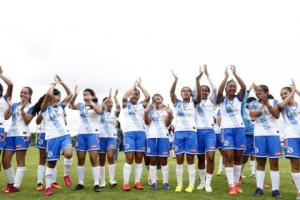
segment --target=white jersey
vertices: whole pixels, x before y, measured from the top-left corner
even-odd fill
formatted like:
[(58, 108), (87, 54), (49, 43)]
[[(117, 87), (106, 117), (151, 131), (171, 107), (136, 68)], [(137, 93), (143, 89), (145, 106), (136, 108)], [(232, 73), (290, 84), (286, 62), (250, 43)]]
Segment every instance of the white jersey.
[(117, 123), (118, 113), (116, 112), (110, 112), (103, 111), (100, 115), (100, 138), (116, 138), (117, 136), (117, 127), (116, 129)]
[(296, 106), (287, 106), (283, 109), (281, 113), (283, 117), (284, 121), (284, 139), (291, 138), (300, 138), (300, 111), (299, 102), (297, 102)]
[(46, 134), (45, 139), (47, 140), (60, 137), (65, 135), (69, 135), (70, 134), (65, 123), (65, 117), (66, 115), (65, 110), (65, 106), (62, 104), (60, 104), (56, 106), (48, 106), (46, 110), (42, 113), (43, 117), (43, 119), (45, 122), (45, 132)]
[(175, 107), (176, 113), (174, 127), (175, 125), (175, 131), (191, 131), (196, 132), (196, 113), (194, 103), (195, 102), (191, 101), (190, 102), (186, 104), (182, 101), (181, 100), (177, 100)]
[[(26, 125), (21, 115), (21, 110), (20, 110), (22, 106), (21, 103), (14, 103), (11, 108), (12, 114), (12, 121), (8, 132), (7, 137), (26, 136), (29, 137), (31, 134), (29, 127), (29, 125)], [(31, 115), (32, 113), (32, 108), (30, 104), (24, 108), (24, 112)]]
[(214, 119), (215, 105), (214, 101), (210, 98), (205, 100), (203, 98), (196, 106), (196, 128), (199, 129), (213, 129), (214, 127)]
[[(254, 136), (279, 136), (279, 130), (277, 122), (277, 119), (274, 117), (272, 115), (266, 106), (264, 106), (262, 113), (255, 121), (254, 124)], [(253, 110), (259, 110), (262, 104), (257, 101), (252, 102), (249, 107), (250, 111)], [(270, 105), (274, 106), (278, 105), (278, 101), (273, 99), (269, 99), (269, 101)]]
[(99, 134), (99, 128), (100, 130), (99, 123), (99, 114), (96, 113), (94, 109), (84, 103), (79, 103), (78, 105), (79, 109), (80, 119), (78, 131), (78, 134)]
[(167, 119), (168, 115), (168, 114), (163, 108), (162, 110), (152, 109), (149, 114), (151, 119), (151, 124), (150, 122), (149, 128), (147, 134), (147, 138), (168, 138), (168, 130), (165, 124), (165, 120)]
[(9, 107), (8, 103), (7, 102), (7, 98), (6, 96), (2, 96), (1, 98), (0, 96), (0, 128), (3, 128), (4, 130), (5, 126), (5, 120), (4, 115), (6, 111)]
[(225, 96), (221, 104), (219, 105), (221, 113), (222, 118), (220, 127), (222, 128), (220, 129), (229, 128), (241, 128), (245, 127), (244, 124), (241, 113), (242, 107), (242, 101), (237, 98), (239, 97), (234, 97), (233, 100), (230, 100), (226, 97)]
[(142, 103), (139, 103), (135, 105), (128, 101), (126, 107), (122, 109), (125, 111), (123, 112), (124, 116), (124, 133), (135, 131), (145, 131), (144, 114), (144, 107)]

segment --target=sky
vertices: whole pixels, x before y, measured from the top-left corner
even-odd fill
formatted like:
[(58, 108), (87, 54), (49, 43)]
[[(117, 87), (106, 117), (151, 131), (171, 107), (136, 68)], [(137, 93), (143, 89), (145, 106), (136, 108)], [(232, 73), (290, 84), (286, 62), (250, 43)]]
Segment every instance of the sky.
[[(94, 89), (100, 98), (106, 96), (110, 88), (120, 90), (119, 99), (138, 77), (141, 77), (143, 86), (152, 94), (161, 93), (165, 98), (165, 102), (169, 103), (169, 90), (173, 80), (170, 69), (174, 70), (179, 75), (178, 92), (182, 86), (195, 87), (195, 80), (201, 64), (207, 64), (210, 74), (216, 85), (219, 85), (224, 76), (225, 67), (231, 64), (236, 65), (237, 71), (248, 86), (251, 82), (268, 85), (272, 94), (277, 98), (282, 87), (290, 84), (290, 79), (294, 78), (297, 85), (300, 85), (300, 79), (297, 79), (297, 69), (300, 65), (300, 19), (299, 4), (297, 0), (284, 1), (276, 0), (253, 0), (249, 1), (233, 0), (186, 1), (170, 0), (127, 0), (91, 1), (61, 0), (43, 1), (39, 0), (15, 1), (8, 1), (0, 0), (0, 64), (3, 68), (4, 74), (14, 82), (14, 90), (13, 101), (19, 101), (19, 93), (22, 86), (31, 86), (34, 90), (33, 101), (37, 100), (47, 89), (55, 74), (59, 74), (72, 89), (78, 84), (81, 89), (88, 87)], [(71, 112), (69, 121), (75, 126), (78, 116)], [(203, 83), (207, 83), (204, 78)]]

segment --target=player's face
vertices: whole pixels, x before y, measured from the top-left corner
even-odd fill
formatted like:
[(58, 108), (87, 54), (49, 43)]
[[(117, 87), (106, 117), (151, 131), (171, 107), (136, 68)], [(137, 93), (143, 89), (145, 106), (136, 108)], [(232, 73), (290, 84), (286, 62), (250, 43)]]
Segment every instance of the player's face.
[(255, 90), (256, 97), (259, 99), (263, 99), (263, 98), (266, 94), (266, 93), (262, 88), (258, 86)]
[(184, 100), (189, 99), (190, 99), (191, 95), (191, 91), (188, 87), (184, 87), (183, 89), (182, 87), (181, 94), (181, 95)]
[(159, 96), (154, 96), (153, 98), (153, 102), (157, 107), (161, 105), (163, 102), (162, 98)]
[(280, 95), (282, 99), (283, 100), (287, 98), (290, 94), (290, 93), (291, 92), (286, 89), (282, 89), (280, 93)]
[(210, 93), (207, 87), (208, 86), (201, 86), (200, 90), (201, 88), (201, 99), (207, 99)]
[(83, 98), (85, 102), (90, 102), (91, 101), (93, 97), (90, 93), (91, 92), (85, 91), (83, 93)]
[(113, 107), (113, 101), (111, 100), (107, 100), (106, 104), (105, 105), (108, 110), (111, 110)]
[(231, 95), (229, 96), (233, 96), (236, 94), (237, 88), (237, 84), (235, 82), (231, 82), (227, 85), (226, 90), (227, 94)]
[(53, 95), (52, 100), (53, 104), (58, 104), (61, 100), (61, 95), (60, 94), (58, 95)]
[(22, 88), (20, 93), (20, 97), (21, 101), (28, 101), (31, 97), (30, 92), (28, 88)]
[(131, 94), (130, 97), (130, 101), (134, 103), (137, 103), (140, 97), (140, 96), (139, 92), (138, 92), (134, 90)]

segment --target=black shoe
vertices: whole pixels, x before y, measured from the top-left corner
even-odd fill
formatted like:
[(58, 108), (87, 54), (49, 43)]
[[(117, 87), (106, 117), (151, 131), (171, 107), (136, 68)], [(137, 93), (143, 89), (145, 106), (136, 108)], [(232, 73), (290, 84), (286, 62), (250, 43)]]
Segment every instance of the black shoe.
[(94, 187), (94, 191), (97, 192), (101, 192), (101, 189), (99, 185), (95, 185)]
[(259, 188), (256, 188), (255, 192), (254, 192), (253, 196), (258, 197), (262, 196), (263, 194), (263, 190)]
[(279, 190), (276, 190), (272, 191), (272, 196), (276, 198), (276, 199), (280, 199), (281, 197)]
[(84, 186), (82, 184), (78, 184), (72, 189), (75, 190), (80, 190), (84, 189)]

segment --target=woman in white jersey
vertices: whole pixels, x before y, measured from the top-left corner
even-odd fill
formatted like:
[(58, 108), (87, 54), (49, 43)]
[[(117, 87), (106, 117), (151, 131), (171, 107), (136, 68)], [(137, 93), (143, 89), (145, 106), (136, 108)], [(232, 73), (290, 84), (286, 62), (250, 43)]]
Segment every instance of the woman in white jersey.
[[(109, 181), (109, 186), (116, 186), (117, 184), (115, 177), (115, 161), (114, 157), (117, 143), (116, 144), (117, 134), (117, 130), (116, 128), (117, 124), (117, 120), (120, 114), (121, 108), (117, 98), (118, 90), (116, 90), (113, 99), (114, 99), (114, 103), (112, 99), (112, 92), (110, 89), (109, 96), (104, 98), (102, 103), (103, 108), (100, 114), (100, 127), (99, 142), (100, 148), (99, 152), (100, 174), (100, 187), (106, 187), (105, 174), (105, 166), (106, 156), (108, 161)], [(113, 108), (115, 102), (115, 111)]]
[[(7, 121), (10, 117), (12, 119), (10, 127), (7, 135), (5, 139), (5, 145), (2, 160), (4, 170), (7, 180), (7, 186), (4, 190), (5, 193), (11, 193), (18, 192), (20, 187), (26, 170), (25, 163), (26, 152), (29, 147), (31, 134), (29, 128), (29, 124), (33, 118), (32, 111), (31, 103), (32, 89), (29, 87), (23, 87), (21, 91), (20, 96), (21, 101), (12, 104), (9, 100), (9, 106), (5, 113), (5, 118)], [(16, 153), (17, 167), (16, 174), (14, 174), (14, 169), (11, 163), (12, 158), (15, 152)]]
[(84, 182), (85, 166), (86, 154), (88, 151), (90, 160), (92, 167), (92, 171), (94, 182), (94, 192), (100, 192), (99, 180), (100, 172), (98, 153), (99, 147), (98, 139), (99, 129), (99, 115), (102, 109), (97, 104), (98, 100), (94, 91), (88, 88), (83, 91), (83, 101), (85, 102), (75, 104), (76, 99), (79, 93), (78, 85), (75, 88), (75, 93), (70, 102), (69, 108), (79, 111), (80, 121), (76, 143), (76, 149), (78, 161), (77, 172), (78, 180), (78, 184), (72, 189), (76, 190), (80, 190), (84, 188)]
[(169, 152), (169, 148), (168, 127), (171, 123), (173, 118), (172, 111), (168, 107), (163, 104), (163, 97), (159, 94), (154, 94), (152, 98), (152, 104), (149, 104), (145, 110), (144, 120), (146, 125), (149, 125), (147, 136), (147, 149), (146, 154), (150, 159), (149, 173), (151, 180), (151, 184), (152, 190), (158, 190), (157, 181), (157, 164), (158, 158), (161, 165), (162, 174), (163, 178), (163, 190), (169, 190), (170, 186), (168, 182), (169, 170), (167, 160), (170, 154)]
[(193, 192), (194, 188), (195, 180), (195, 174), (194, 157), (197, 153), (197, 139), (195, 119), (196, 117), (195, 104), (192, 100), (192, 90), (188, 87), (183, 87), (181, 90), (181, 94), (182, 100), (178, 99), (175, 93), (178, 80), (177, 76), (172, 70), (173, 77), (175, 79), (171, 88), (170, 93), (171, 100), (175, 108), (176, 112), (174, 126), (175, 126), (174, 141), (174, 145), (176, 157), (176, 166), (177, 186), (174, 192), (181, 192), (183, 188), (182, 177), (183, 179), (183, 170), (184, 156), (186, 155), (188, 165), (189, 181), (189, 186), (184, 190), (189, 193)]
[[(228, 69), (226, 69), (225, 73), (225, 77), (220, 85), (218, 90), (217, 101), (220, 107), (221, 114), (222, 118), (221, 124), (221, 128), (223, 140), (223, 147), (225, 166), (225, 171), (228, 183), (228, 191), (229, 195), (236, 195), (243, 192), (240, 186), (239, 180), (241, 172), (242, 164), (241, 166), (242, 153), (245, 148), (245, 132), (244, 124), (241, 113), (242, 105), (242, 101), (245, 95), (246, 85), (236, 72), (236, 69), (234, 65), (230, 66), (233, 75), (237, 81), (240, 87), (239, 91), (236, 95), (237, 89), (237, 85), (236, 81), (232, 80), (227, 81), (229, 76)], [(225, 88), (225, 97), (223, 94)]]
[[(196, 79), (197, 92), (196, 99), (196, 124), (197, 132), (198, 154), (198, 166), (200, 181), (200, 183), (197, 189), (205, 189), (206, 192), (212, 192), (211, 183), (212, 178), (214, 169), (214, 161), (216, 146), (216, 135), (214, 129), (214, 118), (216, 102), (217, 90), (209, 75), (206, 64), (204, 67), (204, 71), (200, 70), (200, 74)], [(211, 89), (206, 85), (200, 85), (200, 80), (204, 73), (207, 76)], [(209, 96), (211, 91), (212, 89), (211, 96)]]
[[(46, 184), (46, 188), (44, 192), (45, 195), (48, 196), (53, 194), (51, 185), (54, 181), (56, 163), (60, 156), (61, 151), (66, 159), (64, 162), (64, 180), (67, 187), (71, 187), (72, 183), (70, 177), (72, 150), (71, 136), (65, 122), (65, 115), (66, 117), (65, 108), (68, 104), (73, 96), (68, 86), (64, 83), (60, 77), (56, 75), (54, 84), (52, 83), (41, 105), (42, 116), (45, 123), (45, 128), (47, 144), (46, 154), (47, 166), (45, 174)], [(63, 86), (67, 94), (66, 98), (61, 102), (61, 95), (60, 91), (55, 88), (58, 83)]]
[(295, 86), (294, 81), (292, 87), (286, 87), (282, 88), (280, 94), (283, 101), (288, 101), (287, 104), (282, 107), (281, 113), (283, 117), (284, 121), (284, 139), (286, 148), (285, 149), (285, 157), (289, 159), (291, 164), (291, 174), (292, 178), (297, 190), (296, 200), (300, 200), (300, 143), (300, 104), (299, 100), (295, 100), (294, 95), (295, 91), (300, 97), (300, 92)]
[[(7, 102), (10, 98), (11, 100), (13, 89), (13, 84), (3, 73), (1, 65), (0, 68), (0, 79), (2, 79), (5, 83), (7, 86), (6, 92), (7, 93), (3, 94), (4, 90), (3, 86), (0, 82), (0, 155), (1, 157), (1, 153), (4, 148), (5, 134), (5, 129), (4, 131), (5, 126), (4, 125), (5, 121), (4, 116), (5, 112), (9, 106)], [(0, 168), (1, 170), (1, 165)]]
[[(147, 106), (150, 99), (149, 93), (143, 88), (141, 84), (141, 79), (135, 82), (133, 87), (124, 94), (123, 98), (122, 103), (124, 118), (124, 150), (126, 158), (126, 161), (123, 168), (123, 179), (124, 177), (123, 190), (128, 192), (130, 189), (129, 180), (131, 171), (131, 167), (134, 160), (136, 165), (135, 172), (135, 188), (139, 190), (144, 189), (140, 181), (141, 178), (143, 165), (142, 164), (143, 157), (146, 149), (146, 139), (144, 117), (144, 108)], [(144, 101), (139, 102), (140, 97), (140, 93), (139, 89), (141, 90), (145, 97)]]
[(269, 88), (265, 85), (260, 85), (255, 87), (255, 93), (258, 100), (251, 103), (249, 106), (250, 115), (251, 119), (255, 121), (254, 126), (254, 145), (256, 161), (257, 162), (256, 181), (257, 187), (255, 191), (254, 196), (259, 196), (263, 195), (265, 173), (265, 169), (267, 158), (269, 158), (270, 168), (270, 173), (272, 185), (272, 195), (276, 198), (280, 198), (279, 186), (280, 180), (280, 176), (278, 162), (280, 161), (277, 159), (282, 157), (281, 145), (280, 144), (279, 130), (277, 120), (280, 116), (280, 112), (281, 108), (284, 104), (284, 100), (280, 105), (279, 102), (273, 98), (273, 96), (269, 94)]

